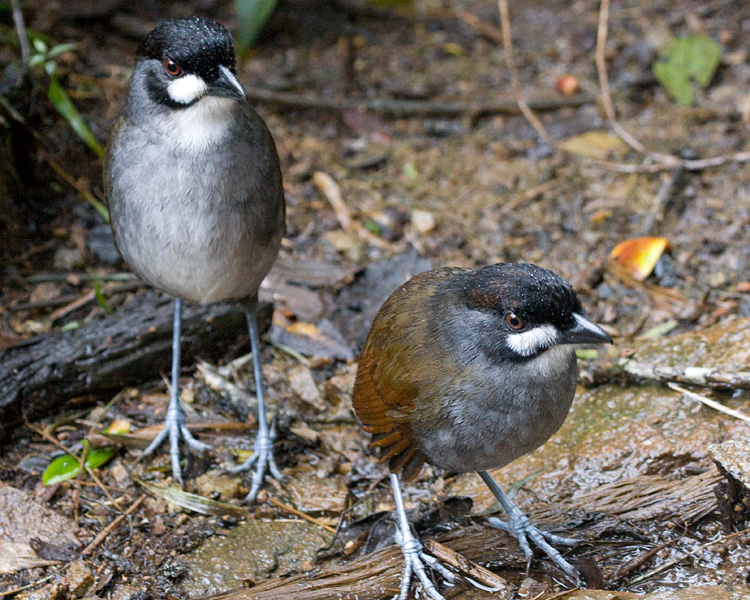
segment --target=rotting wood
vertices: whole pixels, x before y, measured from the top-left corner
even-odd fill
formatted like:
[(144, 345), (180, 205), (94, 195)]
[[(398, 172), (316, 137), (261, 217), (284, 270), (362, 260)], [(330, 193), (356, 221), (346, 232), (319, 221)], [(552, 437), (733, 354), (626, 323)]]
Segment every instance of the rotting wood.
[[(205, 597), (201, 600), (274, 600), (281, 598), (288, 600), (329, 600), (333, 598), (341, 600), (374, 600), (397, 595), (403, 568), (403, 557), (399, 548), (393, 545), (358, 560), (341, 564), (331, 564), (309, 573), (270, 580), (251, 587), (234, 589), (217, 595)], [(505, 533), (489, 528), (471, 528), (438, 536), (436, 539), (472, 561), (486, 560), (488, 556), (495, 555), (503, 540), (509, 540)], [(500, 591), (491, 596), (499, 600), (511, 599), (511, 591)], [(464, 589), (461, 585), (443, 591), (448, 599)], [(519, 566), (523, 565), (523, 555), (518, 552)]]
[(626, 521), (651, 520), (671, 521), (688, 524), (697, 521), (718, 508), (714, 488), (723, 478), (719, 472), (713, 469), (700, 474), (676, 480), (671, 480), (659, 475), (645, 475), (599, 486), (572, 499), (571, 504), (580, 510), (593, 511), (613, 516)]
[[(171, 298), (149, 292), (134, 297), (114, 314), (97, 319), (75, 330), (35, 337), (0, 351), (0, 443), (3, 437), (3, 428), (17, 423), (24, 417), (31, 420), (64, 407), (73, 398), (96, 399), (131, 385), (137, 385), (158, 377), (170, 369), (173, 311)], [(190, 305), (185, 307), (183, 319), (182, 348), (183, 364), (188, 365), (198, 357), (210, 359), (224, 355), (227, 343), (236, 339), (238, 333), (246, 331), (244, 307), (236, 304), (207, 305)], [(269, 304), (261, 304), (260, 317), (262, 330), (268, 329), (272, 310)]]

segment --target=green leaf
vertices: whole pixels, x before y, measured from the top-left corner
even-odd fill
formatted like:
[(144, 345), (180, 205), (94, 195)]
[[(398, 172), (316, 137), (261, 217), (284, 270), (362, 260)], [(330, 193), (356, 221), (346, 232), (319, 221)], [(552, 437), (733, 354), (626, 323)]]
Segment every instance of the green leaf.
[[(42, 479), (44, 486), (50, 486), (77, 477), (80, 471), (80, 462), (78, 458), (70, 454), (66, 454), (55, 459), (50, 463), (43, 473)], [(115, 455), (117, 451), (115, 448), (107, 447), (93, 449), (89, 448), (84, 461), (85, 466), (92, 469), (102, 465)], [(83, 440), (84, 447), (88, 447), (89, 441)]]
[(63, 53), (74, 49), (76, 44), (70, 43), (62, 43), (64, 44), (59, 44), (53, 47), (48, 53), (48, 58), (53, 58)]
[(109, 306), (106, 299), (101, 290), (101, 284), (98, 278), (94, 278), (94, 291), (97, 302), (105, 311), (108, 314), (113, 314), (114, 310)]
[(47, 44), (42, 40), (38, 38), (34, 38), (32, 43), (36, 51), (40, 54), (46, 54), (48, 50)]
[(63, 117), (73, 130), (100, 159), (103, 155), (103, 151), (98, 141), (89, 127), (81, 115), (76, 108), (56, 77), (52, 75), (48, 91), (48, 97), (62, 117)]
[(694, 103), (696, 95), (696, 86), (702, 90), (709, 85), (721, 61), (721, 47), (712, 39), (703, 35), (693, 35), (688, 37), (673, 40), (664, 47), (660, 53), (660, 57), (652, 65), (653, 72), (657, 80), (678, 103), (689, 107)]
[(274, 9), (277, 4), (278, 0), (235, 0), (235, 6), (239, 27), (237, 46), (239, 55), (242, 56), (253, 46), (262, 28), (270, 17)]

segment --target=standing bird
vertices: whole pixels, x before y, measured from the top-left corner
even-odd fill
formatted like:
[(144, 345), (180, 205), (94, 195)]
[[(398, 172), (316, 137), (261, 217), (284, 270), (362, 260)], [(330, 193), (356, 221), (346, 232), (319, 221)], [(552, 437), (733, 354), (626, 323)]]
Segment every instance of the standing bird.
[(179, 449), (180, 436), (192, 448), (201, 452), (210, 447), (194, 438), (185, 425), (185, 417), (179, 401), (181, 300), (205, 303), (233, 301), (245, 304), (250, 338), (259, 411), (259, 430), (252, 457), (236, 470), (246, 470), (255, 464), (249, 501), (256, 496), (268, 468), (275, 478), (282, 477), (273, 459), (273, 431), (269, 431), (264, 406), (257, 316), (258, 288), (275, 261), (285, 229), (285, 205), (279, 161), (274, 142), (263, 120), (247, 102), (244, 89), (237, 77), (232, 35), (221, 25), (204, 17), (171, 19), (155, 28), (140, 46), (125, 108), (114, 127), (106, 158), (105, 183), (115, 241), (125, 261), (141, 279), (175, 298), (171, 395), (164, 428), (143, 454), (151, 454), (169, 437), (173, 477), (182, 485)]
[(568, 414), (576, 388), (577, 368), (574, 343), (613, 343), (609, 335), (585, 317), (582, 305), (570, 284), (549, 270), (534, 265), (506, 263), (478, 269), (442, 268), (417, 275), (394, 292), (379, 310), (362, 349), (353, 392), (353, 406), (366, 431), (374, 435), (371, 447), (379, 448), (388, 464), (399, 521), (396, 541), (401, 545), (405, 561), (400, 598), (406, 598), (412, 573), (416, 574), (430, 598), (443, 599), (425, 572), (425, 563), (445, 575), (447, 570), (424, 551), (411, 532), (402, 500), (398, 472), (406, 481), (416, 477), (425, 461), (453, 472), (477, 471), (509, 515), (507, 522), (491, 517), (490, 524), (516, 536), (529, 562), (532, 556), (529, 540), (539, 547), (576, 582), (579, 574), (549, 542), (573, 545), (578, 543), (538, 529), (505, 494), (487, 470), (503, 466), (541, 446), (560, 427)]

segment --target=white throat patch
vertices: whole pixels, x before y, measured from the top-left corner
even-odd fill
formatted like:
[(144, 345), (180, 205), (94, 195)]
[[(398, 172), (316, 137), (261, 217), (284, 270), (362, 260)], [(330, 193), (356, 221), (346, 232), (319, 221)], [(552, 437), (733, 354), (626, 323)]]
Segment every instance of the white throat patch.
[(222, 141), (230, 131), (231, 117), (237, 101), (232, 99), (206, 96), (190, 107), (181, 109), (169, 110), (169, 116), (161, 123), (168, 131), (163, 132), (164, 139), (174, 139), (178, 145), (192, 152), (202, 152), (208, 147)]
[(529, 356), (534, 354), (540, 350), (545, 349), (553, 345), (557, 337), (557, 331), (555, 327), (551, 325), (541, 325), (527, 331), (509, 334), (507, 338), (508, 347), (516, 353), (522, 356)]
[(189, 104), (205, 95), (207, 91), (207, 86), (203, 79), (193, 74), (187, 74), (170, 82), (167, 86), (167, 93), (173, 101), (182, 104)]

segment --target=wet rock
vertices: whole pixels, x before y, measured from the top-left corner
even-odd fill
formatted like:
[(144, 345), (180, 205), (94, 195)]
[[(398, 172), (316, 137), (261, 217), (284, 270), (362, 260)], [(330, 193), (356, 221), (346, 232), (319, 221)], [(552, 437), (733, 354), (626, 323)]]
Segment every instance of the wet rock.
[(92, 571), (85, 561), (81, 560), (76, 560), (68, 565), (65, 574), (65, 578), (67, 582), (69, 594), (75, 598), (81, 598), (86, 594), (94, 583), (94, 579)]
[(218, 495), (218, 499), (225, 500), (241, 496), (242, 475), (231, 475), (219, 470), (211, 470), (198, 477), (195, 481), (196, 490), (199, 495), (210, 498), (214, 498)]
[(732, 524), (744, 522), (750, 519), (750, 441), (745, 438), (727, 441), (709, 448), (710, 455), (726, 479), (719, 484), (716, 489), (716, 494), (724, 516)]
[(183, 585), (184, 594), (189, 597), (206, 594), (212, 594), (242, 585), (243, 581), (256, 579), (272, 571), (278, 576), (302, 570), (306, 561), (314, 562), (317, 550), (327, 545), (330, 534), (319, 527), (303, 521), (268, 521), (252, 520), (244, 523), (221, 538), (211, 538), (196, 551), (186, 557), (184, 562), (188, 566), (189, 574)]
[(72, 545), (79, 546), (79, 542), (74, 533), (77, 529), (73, 521), (64, 517), (33, 500), (31, 496), (27, 493), (0, 482), (0, 541), (27, 543), (36, 538), (55, 545), (64, 546)]
[(98, 224), (91, 228), (86, 239), (86, 244), (89, 249), (93, 251), (96, 256), (106, 264), (114, 266), (119, 264), (122, 260), (116, 248), (110, 226), (106, 224)]
[(326, 477), (322, 478), (313, 473), (296, 474), (285, 486), (291, 496), (293, 505), (299, 510), (306, 513), (317, 513), (321, 512), (340, 513), (345, 509), (348, 490), (344, 482), (341, 478)]
[(391, 293), (410, 278), (417, 274), (432, 268), (432, 263), (427, 259), (420, 257), (416, 249), (412, 248), (402, 254), (370, 264), (357, 276), (352, 284), (342, 289), (337, 302), (337, 308), (331, 319), (350, 343), (359, 347), (363, 343), (370, 326), (379, 308)]
[(85, 263), (85, 257), (79, 248), (71, 248), (61, 247), (55, 252), (54, 259), (54, 265), (56, 269), (68, 272), (81, 268)]

